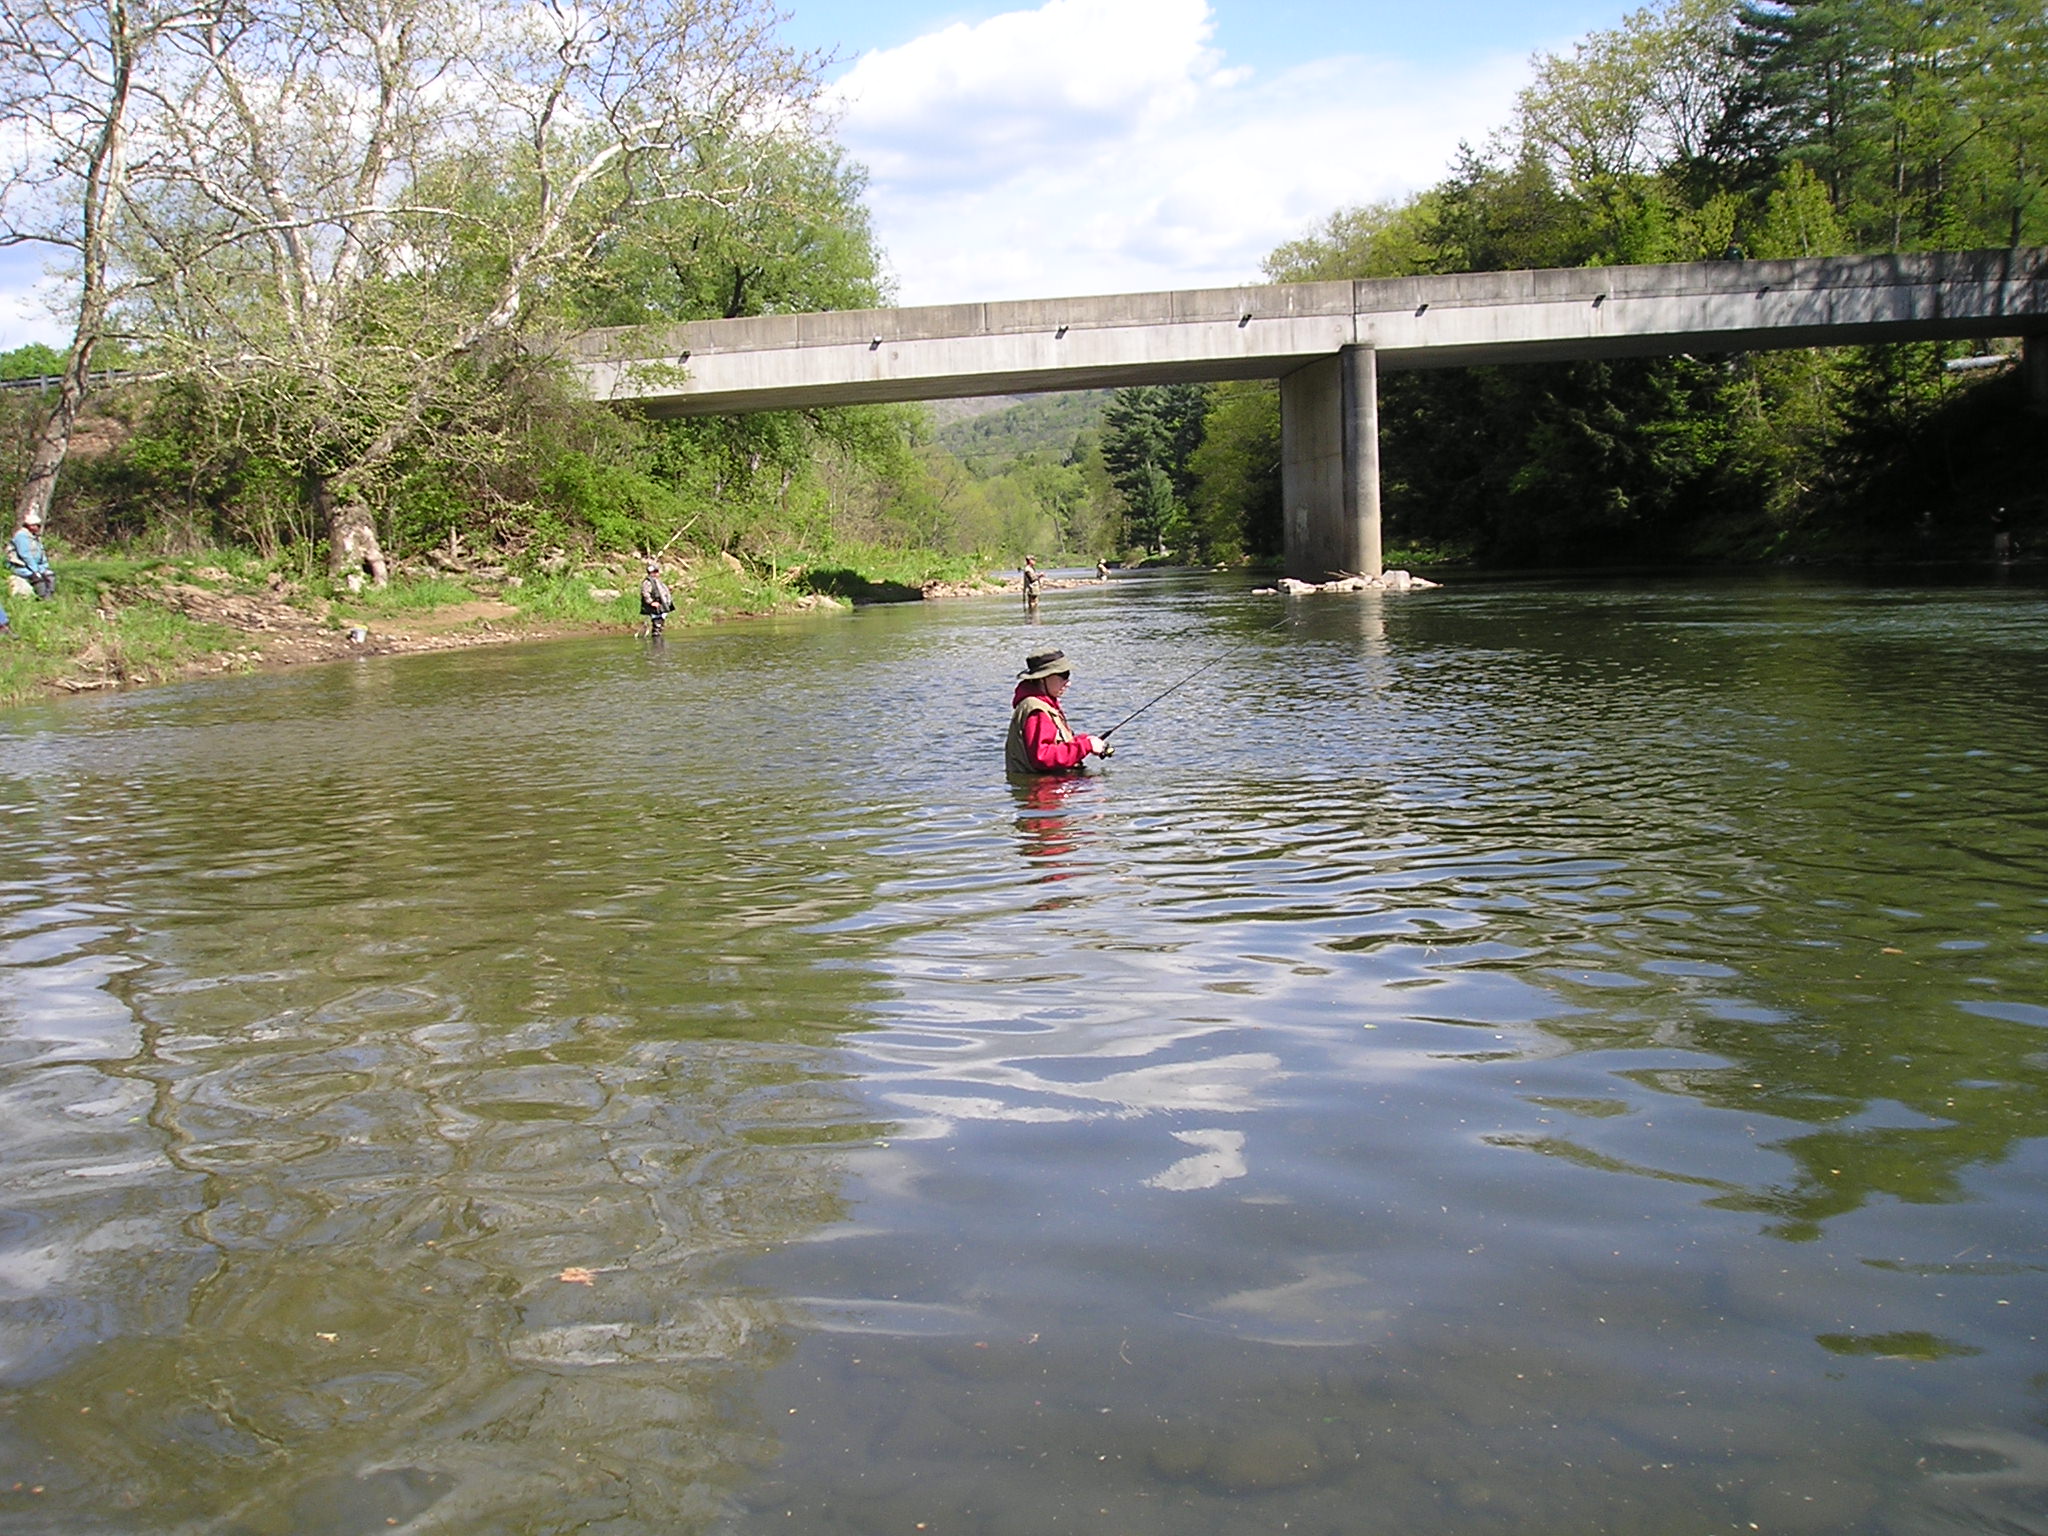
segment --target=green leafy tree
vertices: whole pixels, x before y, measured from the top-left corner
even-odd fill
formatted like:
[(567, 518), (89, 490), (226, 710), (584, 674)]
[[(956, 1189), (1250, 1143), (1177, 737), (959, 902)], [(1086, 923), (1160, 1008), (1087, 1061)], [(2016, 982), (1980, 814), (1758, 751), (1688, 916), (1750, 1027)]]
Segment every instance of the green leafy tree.
[(1539, 155), (1525, 149), (1509, 155), (1501, 145), (1484, 154), (1464, 144), (1449, 175), (1433, 189), (1425, 235), (1434, 272), (1455, 272), (1574, 266), (1595, 260), (1600, 250), (1599, 234), (1581, 221)]
[(316, 522), (327, 529), (332, 569), (384, 568), (373, 517), (408, 450), (431, 438), (437, 456), (478, 462), (502, 452), (506, 397), (544, 369), (525, 341), (574, 316), (587, 274), (642, 226), (684, 206), (736, 208), (750, 198), (755, 168), (785, 161), (784, 143), (810, 133), (811, 62), (773, 42), (774, 13), (752, 0), (600, 0), (572, 9), (495, 6), (460, 13), (433, 0), (264, 0), (265, 9), (221, 20), (198, 35), (178, 108), (161, 126), (182, 181), (127, 228), (128, 258), (145, 277), (152, 345), (166, 367), (202, 385), (216, 403), (212, 419), (250, 436), (299, 477)]
[(1859, 248), (1910, 249), (1928, 245), (2017, 244), (2044, 238), (2044, 194), (2048, 189), (2048, 20), (2039, 4), (1986, 0), (1778, 0), (1742, 6), (1733, 47), (1746, 66), (1747, 141), (1753, 152), (1798, 160), (1812, 169)]
[(1104, 412), (1102, 427), (1102, 458), (1112, 482), (1124, 503), (1127, 534), (1135, 543), (1162, 552), (1188, 539), (1187, 508), (1193, 481), (1192, 457), (1201, 440), (1207, 405), (1207, 388), (1199, 385), (1137, 386), (1116, 391)]
[(1193, 484), (1190, 523), (1198, 557), (1207, 560), (1232, 560), (1242, 555), (1269, 556), (1280, 554), (1283, 536), (1280, 453), (1281, 447), (1279, 391), (1274, 383), (1261, 381), (1215, 385), (1201, 443), (1190, 458)]
[(1075, 472), (1082, 492), (1075, 504), (1069, 534), (1071, 546), (1078, 553), (1103, 559), (1121, 552), (1129, 543), (1124, 522), (1121, 501), (1103, 456), (1100, 426), (1087, 428), (1078, 433), (1063, 460)]
[(1262, 268), (1269, 281), (1289, 283), (1407, 276), (1433, 269), (1435, 251), (1428, 232), (1438, 213), (1435, 193), (1425, 192), (1404, 200), (1368, 203), (1342, 209), (1328, 216), (1313, 232), (1277, 247), (1265, 260)]
[(591, 326), (664, 325), (684, 320), (876, 307), (889, 301), (864, 197), (865, 177), (830, 141), (807, 135), (783, 135), (705, 153), (708, 160), (730, 160), (730, 178), (746, 195), (670, 201), (648, 206), (631, 224), (601, 234), (593, 245), (570, 318)]
[(30, 343), (0, 354), (0, 380), (24, 380), (56, 377), (64, 367), (65, 356), (54, 348), (42, 343)]
[(29, 454), (16, 500), (18, 517), (47, 513), (91, 382), (95, 356), (113, 331), (127, 280), (117, 261), (116, 235), (132, 204), (173, 167), (163, 153), (178, 40), (226, 17), (227, 7), (186, 6), (179, 0), (0, 0), (0, 118), (18, 129), (0, 173), (0, 246), (26, 246), (62, 253), (72, 265), (72, 340), (57, 372), (58, 384)]

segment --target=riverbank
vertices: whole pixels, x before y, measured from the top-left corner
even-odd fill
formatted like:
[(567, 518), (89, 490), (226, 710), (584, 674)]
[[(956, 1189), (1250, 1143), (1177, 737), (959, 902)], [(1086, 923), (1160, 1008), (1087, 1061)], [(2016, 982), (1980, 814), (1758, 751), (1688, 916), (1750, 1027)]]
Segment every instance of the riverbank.
[[(525, 573), (487, 565), (403, 568), (386, 588), (333, 592), (270, 564), (218, 551), (183, 559), (86, 559), (61, 561), (58, 591), (52, 600), (10, 599), (11, 637), (0, 641), (0, 708), (58, 696), (364, 656), (464, 649), (582, 633), (631, 632), (645, 628), (637, 600), (642, 567), (634, 560), (559, 562)], [(770, 615), (999, 590), (1002, 584), (952, 570), (941, 576), (804, 566), (752, 569), (728, 554), (665, 564), (677, 608), (668, 621), (672, 629)]]

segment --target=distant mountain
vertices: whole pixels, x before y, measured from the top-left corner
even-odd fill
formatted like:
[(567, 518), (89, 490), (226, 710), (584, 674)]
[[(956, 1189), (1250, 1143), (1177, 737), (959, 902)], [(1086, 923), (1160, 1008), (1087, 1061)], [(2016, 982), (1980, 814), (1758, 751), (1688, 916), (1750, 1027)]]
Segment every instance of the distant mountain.
[[(1029, 452), (1044, 451), (1065, 455), (1080, 433), (1098, 425), (1111, 391), (1095, 390), (1016, 397), (989, 397), (984, 400), (940, 402), (934, 409), (937, 441), (978, 474), (997, 470)], [(981, 407), (967, 413), (960, 407)]]
[(1036, 396), (1011, 394), (928, 401), (922, 403), (929, 412), (936, 427), (944, 428), (959, 422), (1006, 410), (1015, 405), (1038, 398)]

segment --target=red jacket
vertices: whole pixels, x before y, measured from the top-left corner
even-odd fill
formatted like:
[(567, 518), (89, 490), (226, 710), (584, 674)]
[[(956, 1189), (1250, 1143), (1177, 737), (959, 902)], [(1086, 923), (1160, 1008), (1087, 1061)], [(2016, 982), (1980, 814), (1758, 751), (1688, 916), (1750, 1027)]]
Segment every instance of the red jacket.
[[(1013, 719), (1011, 734), (1014, 739), (1021, 730), (1022, 754), (1028, 771), (1043, 772), (1070, 771), (1081, 768), (1087, 755), (1087, 740), (1071, 729), (1058, 702), (1045, 693), (1042, 680), (1027, 680), (1018, 684), (1013, 696)], [(1020, 719), (1018, 709), (1027, 698), (1037, 698), (1046, 708), (1023, 711)], [(1072, 739), (1061, 740), (1062, 734)]]

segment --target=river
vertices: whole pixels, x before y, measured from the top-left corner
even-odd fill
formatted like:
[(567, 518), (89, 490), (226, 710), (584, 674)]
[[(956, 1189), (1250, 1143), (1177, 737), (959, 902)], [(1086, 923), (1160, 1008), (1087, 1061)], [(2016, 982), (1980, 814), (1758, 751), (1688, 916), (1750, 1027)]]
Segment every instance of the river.
[[(870, 608), (850, 615), (355, 663), (54, 704), (0, 715), (0, 1530), (35, 1533), (1116, 1533), (2048, 1532), (2048, 777), (2048, 592), (2024, 583), (1936, 587), (1781, 576), (1716, 582), (1453, 583), (1433, 592), (1275, 599), (1234, 578), (1138, 577), (1045, 596)], [(1118, 755), (1086, 778), (1006, 785), (999, 744), (1022, 655), (1053, 644), (1075, 661), (1069, 713), (1097, 731), (1213, 657), (1224, 660), (1117, 734)]]

